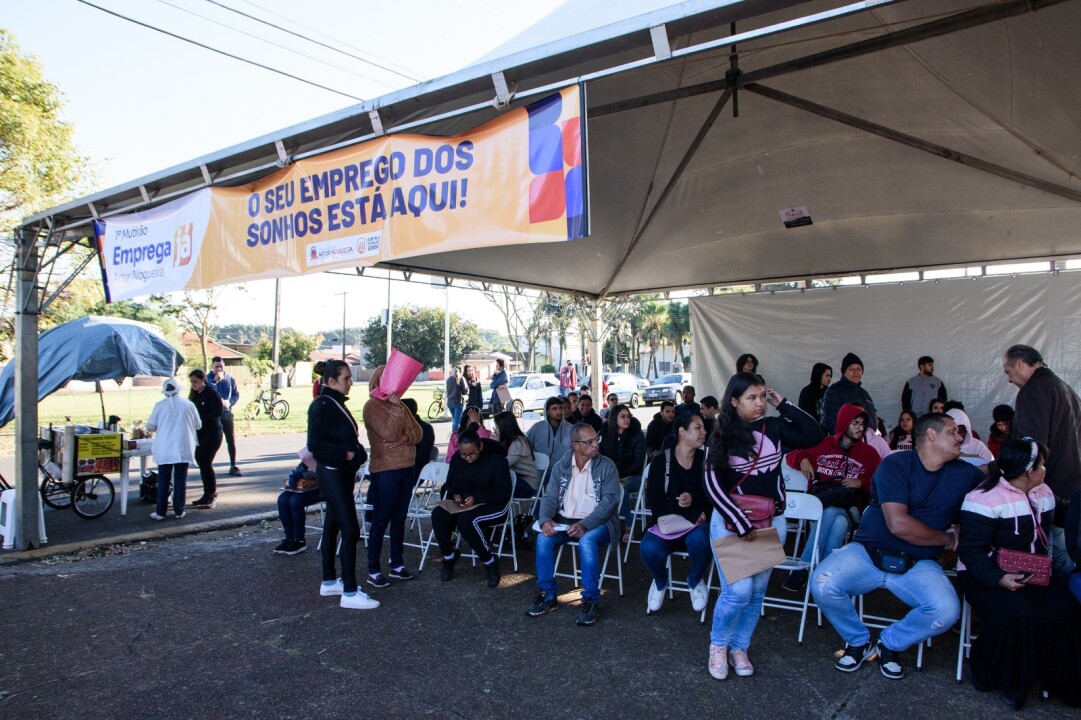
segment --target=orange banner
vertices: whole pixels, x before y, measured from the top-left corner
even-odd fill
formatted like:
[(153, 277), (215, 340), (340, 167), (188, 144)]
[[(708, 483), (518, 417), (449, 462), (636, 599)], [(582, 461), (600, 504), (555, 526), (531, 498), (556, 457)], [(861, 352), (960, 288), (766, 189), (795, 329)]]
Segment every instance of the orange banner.
[(337, 268), (360, 266), (425, 254), (521, 243), (567, 241), (589, 233), (583, 111), (579, 87), (573, 86), (458, 136), (441, 138), (413, 135), (392, 135), (300, 161), (255, 182), (232, 188), (208, 188), (150, 211), (112, 218), (95, 225), (109, 300), (265, 278), (293, 276)]

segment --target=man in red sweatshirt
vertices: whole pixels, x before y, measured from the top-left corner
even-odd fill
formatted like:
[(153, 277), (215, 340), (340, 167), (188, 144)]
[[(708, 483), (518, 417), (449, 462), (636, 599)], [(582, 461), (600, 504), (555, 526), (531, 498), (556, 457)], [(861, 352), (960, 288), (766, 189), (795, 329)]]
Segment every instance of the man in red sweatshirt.
[[(808, 479), (810, 492), (822, 499), (824, 507), (818, 544), (820, 560), (842, 545), (845, 537), (855, 520), (850, 514), (850, 509), (855, 508), (857, 513), (865, 507), (869, 497), (872, 477), (881, 459), (878, 453), (863, 440), (869, 417), (866, 411), (852, 404), (843, 404), (838, 412), (835, 435), (828, 436), (818, 445), (810, 449), (793, 451), (785, 457), (791, 467), (799, 469)], [(782, 586), (786, 591), (799, 592), (806, 586), (808, 570), (793, 570)], [(812, 524), (801, 560), (808, 563), (812, 560), (814, 528)]]

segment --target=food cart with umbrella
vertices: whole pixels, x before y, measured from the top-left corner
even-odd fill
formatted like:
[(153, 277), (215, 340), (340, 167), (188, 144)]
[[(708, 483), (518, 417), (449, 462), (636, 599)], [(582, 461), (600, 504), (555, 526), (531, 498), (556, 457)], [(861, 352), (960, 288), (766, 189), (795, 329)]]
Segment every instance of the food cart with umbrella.
[[(105, 405), (99, 381), (142, 376), (171, 377), (184, 361), (183, 355), (167, 341), (157, 326), (122, 318), (87, 316), (50, 329), (39, 336), (38, 387), (39, 402), (72, 380), (95, 381), (102, 405), (102, 423), (100, 428), (82, 426), (68, 427), (63, 430), (43, 429), (41, 468), (42, 476), (41, 495), (46, 504), (58, 508), (70, 506), (81, 517), (99, 517), (111, 507), (115, 494), (113, 485), (103, 473), (119, 471), (123, 444), (123, 435), (107, 428)], [(0, 373), (0, 428), (14, 419), (14, 361), (10, 361)]]

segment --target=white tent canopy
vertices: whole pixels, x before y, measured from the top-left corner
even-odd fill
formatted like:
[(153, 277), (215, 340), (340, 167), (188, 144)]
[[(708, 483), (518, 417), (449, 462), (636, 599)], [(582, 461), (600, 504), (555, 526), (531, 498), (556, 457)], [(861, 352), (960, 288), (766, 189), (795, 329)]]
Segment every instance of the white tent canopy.
[[(599, 0), (574, 0), (511, 43), (505, 56), (260, 138), (33, 216), (20, 228), (17, 363), (36, 368), (36, 309), (40, 302), (37, 276), (41, 247), (64, 250), (72, 241), (90, 245), (92, 219), (144, 210), (205, 186), (247, 183), (297, 159), (388, 133), (454, 134), (569, 82), (582, 81), (587, 91), (591, 237), (567, 243), (502, 247), (416, 257), (384, 267), (567, 292), (590, 299), (649, 291), (950, 265), (1081, 255), (1081, 81), (1081, 0), (690, 0), (603, 25), (606, 9), (622, 6)], [(16, 411), (22, 421), (17, 452), (20, 488), (34, 487), (37, 378), (20, 369)], [(37, 527), (32, 494), (23, 492), (19, 501), (24, 547)], [(786, 230), (780, 212), (805, 206), (814, 224)], [(540, 33), (589, 27), (571, 37), (545, 38)], [(595, 336), (603, 323), (598, 310), (593, 325)]]

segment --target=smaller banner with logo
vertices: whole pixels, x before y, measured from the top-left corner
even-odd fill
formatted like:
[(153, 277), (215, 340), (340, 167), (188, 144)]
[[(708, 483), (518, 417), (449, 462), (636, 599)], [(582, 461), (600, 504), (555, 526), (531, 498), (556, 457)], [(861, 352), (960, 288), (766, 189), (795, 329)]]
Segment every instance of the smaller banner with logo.
[(428, 254), (512, 244), (565, 241), (588, 235), (588, 212), (584, 110), (580, 87), (572, 86), (452, 138), (394, 134), (302, 160), (255, 182), (235, 187), (205, 188), (150, 211), (110, 218), (95, 225), (107, 297), (112, 300), (274, 277), (285, 277)]

